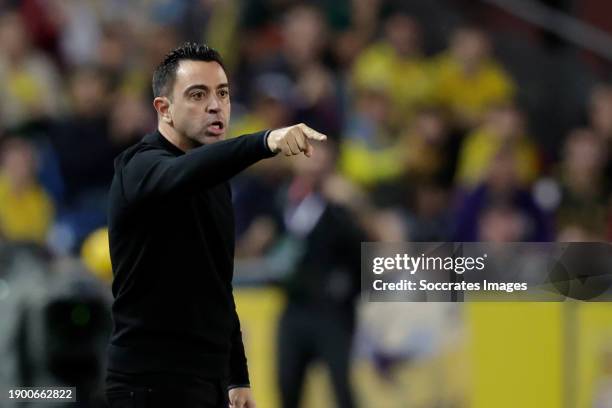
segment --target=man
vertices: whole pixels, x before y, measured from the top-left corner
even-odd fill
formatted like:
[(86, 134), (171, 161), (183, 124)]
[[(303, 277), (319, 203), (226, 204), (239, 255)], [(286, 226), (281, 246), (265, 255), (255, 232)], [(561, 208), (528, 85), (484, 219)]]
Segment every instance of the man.
[(349, 209), (329, 197), (327, 182), (333, 175), (337, 154), (331, 143), (320, 147), (313, 159), (299, 158), (292, 162), (294, 175), (277, 202), (282, 203), (276, 218), (279, 222), (279, 241), (283, 240), (284, 260), (292, 260), (287, 276), (282, 281), (286, 294), (287, 301), (278, 324), (278, 367), (277, 374), (282, 408), (295, 408), (300, 406), (307, 370), (319, 360), (327, 366), (337, 407), (352, 408), (355, 404), (350, 382), (350, 358), (355, 319), (355, 306), (360, 290), (360, 262), (359, 255), (361, 242), (369, 240), (361, 226), (356, 222)]
[(230, 117), (230, 99), (228, 80), (219, 54), (207, 46), (188, 43), (168, 54), (153, 75), (154, 106), (158, 117), (158, 129), (121, 154), (115, 161), (115, 176), (110, 190), (109, 234), (114, 277), (113, 329), (108, 356), (107, 396), (111, 407), (227, 407), (238, 408), (254, 408), (255, 404), (250, 390), (247, 364), (232, 292), (234, 240), (234, 221), (228, 179), (255, 162), (281, 152), (287, 156), (303, 153), (310, 158), (314, 149), (308, 140), (326, 140), (325, 136), (301, 124), (285, 128), (224, 140)]

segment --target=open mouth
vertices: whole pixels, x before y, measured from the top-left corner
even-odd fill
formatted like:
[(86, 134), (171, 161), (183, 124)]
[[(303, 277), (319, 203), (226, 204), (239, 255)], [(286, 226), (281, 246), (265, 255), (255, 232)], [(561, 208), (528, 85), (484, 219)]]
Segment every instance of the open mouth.
[(207, 131), (212, 134), (215, 135), (219, 135), (223, 133), (224, 127), (224, 123), (221, 121), (214, 121), (210, 123), (209, 123), (207, 127)]

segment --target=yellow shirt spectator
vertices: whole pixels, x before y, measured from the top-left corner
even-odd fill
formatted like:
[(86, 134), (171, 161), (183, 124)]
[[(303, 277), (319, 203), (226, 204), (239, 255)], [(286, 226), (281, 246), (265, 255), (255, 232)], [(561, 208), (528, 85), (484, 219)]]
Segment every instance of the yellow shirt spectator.
[(15, 191), (6, 176), (0, 174), (0, 235), (11, 241), (24, 241), (29, 242), (44, 243), (47, 232), (51, 224), (54, 212), (52, 203), (48, 195), (40, 186), (33, 184), (25, 187), (20, 191)]
[(485, 127), (481, 127), (468, 135), (464, 142), (460, 153), (457, 173), (458, 183), (464, 187), (472, 188), (484, 180), (492, 162), (503, 147), (510, 148), (514, 156), (518, 180), (523, 185), (528, 184), (536, 178), (538, 170), (538, 156), (536, 146), (525, 136), (521, 136), (508, 141)]
[(379, 183), (392, 180), (401, 175), (404, 169), (401, 149), (394, 145), (376, 148), (373, 148), (364, 142), (359, 140), (349, 139), (343, 142), (341, 147), (340, 166), (342, 173), (355, 183), (364, 187), (372, 187)]
[(505, 72), (500, 65), (490, 59), (483, 61), (476, 71), (470, 75), (466, 74), (459, 63), (449, 53), (445, 53), (435, 59), (433, 64), (436, 77), (435, 96), (438, 102), (448, 109), (453, 117), (464, 123), (475, 124), (484, 114), (491, 105), (508, 102), (512, 99), (515, 91), (515, 86), (512, 80)]
[(384, 43), (378, 43), (366, 49), (356, 60), (353, 71), (353, 81), (357, 89), (383, 89), (389, 94), (396, 112), (394, 116), (405, 121), (410, 118), (414, 112), (415, 107), (430, 102), (433, 96), (434, 84), (430, 68), (426, 60), (420, 57), (403, 58), (397, 54), (391, 45)]

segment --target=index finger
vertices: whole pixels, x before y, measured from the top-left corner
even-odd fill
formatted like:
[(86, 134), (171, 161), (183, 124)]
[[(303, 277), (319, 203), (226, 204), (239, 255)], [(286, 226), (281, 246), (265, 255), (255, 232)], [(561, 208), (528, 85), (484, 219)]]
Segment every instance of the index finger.
[(304, 134), (308, 139), (311, 139), (321, 141), (325, 141), (327, 138), (327, 136), (314, 130), (303, 124), (302, 125), (301, 123), (300, 128)]

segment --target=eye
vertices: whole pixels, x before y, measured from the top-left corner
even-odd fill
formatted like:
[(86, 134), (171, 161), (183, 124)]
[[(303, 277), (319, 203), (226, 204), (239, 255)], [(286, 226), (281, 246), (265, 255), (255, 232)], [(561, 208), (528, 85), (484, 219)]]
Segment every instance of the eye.
[(196, 100), (196, 101), (201, 100), (204, 96), (204, 92), (202, 91), (197, 91), (190, 94), (191, 99)]
[(218, 95), (223, 98), (225, 98), (229, 96), (229, 90), (227, 89), (222, 89), (218, 91)]

